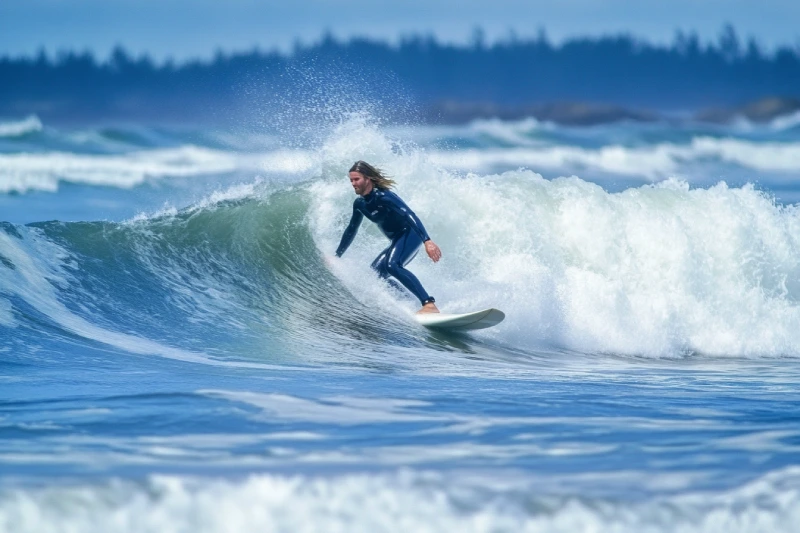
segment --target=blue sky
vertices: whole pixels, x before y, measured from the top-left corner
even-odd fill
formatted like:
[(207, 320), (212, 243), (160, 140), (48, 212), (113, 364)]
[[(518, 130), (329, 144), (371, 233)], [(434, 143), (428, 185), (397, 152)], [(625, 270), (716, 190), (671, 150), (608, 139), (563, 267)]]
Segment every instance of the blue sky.
[(753, 36), (769, 48), (779, 44), (799, 45), (800, 41), (800, 0), (414, 0), (394, 1), (362, 0), (0, 0), (0, 55), (31, 55), (42, 46), (50, 52), (66, 49), (87, 50), (104, 57), (114, 45), (121, 44), (136, 54), (146, 52), (159, 59), (167, 58), (210, 57), (217, 48), (229, 51), (259, 48), (288, 50), (296, 39), (306, 42), (316, 41), (326, 29), (341, 38), (359, 35), (395, 41), (405, 33), (431, 33), (444, 41), (467, 42), (476, 26), (483, 27), (489, 40), (507, 36), (512, 29), (520, 37), (533, 36), (542, 27), (555, 42), (574, 36), (627, 32), (655, 42), (670, 42), (677, 29), (697, 31), (704, 40), (716, 39), (724, 23), (732, 23), (741, 36)]

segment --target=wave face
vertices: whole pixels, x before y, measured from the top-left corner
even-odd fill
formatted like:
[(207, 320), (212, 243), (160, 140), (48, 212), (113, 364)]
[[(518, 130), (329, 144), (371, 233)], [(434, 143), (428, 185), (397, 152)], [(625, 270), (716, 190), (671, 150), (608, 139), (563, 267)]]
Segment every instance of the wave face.
[[(171, 328), (232, 328), (257, 336), (248, 326), (266, 314), (281, 325), (268, 328), (271, 342), (290, 342), (298, 320), (304, 324), (311, 347), (344, 325), (321, 317), (341, 315), (354, 302), (376, 315), (394, 317), (388, 331), (400, 338), (407, 333), (414, 302), (397, 298), (373, 277), (367, 265), (386, 243), (374, 229), (366, 226), (346, 257), (326, 268), (323, 258), (334, 250), (350, 215), (351, 190), (343, 184), (341, 169), (357, 156), (383, 161), (398, 181), (398, 193), (424, 217), (427, 228), (445, 252), (439, 265), (417, 258), (412, 267), (446, 309), (455, 312), (490, 306), (502, 307), (509, 317), (501, 326), (481, 335), (526, 350), (547, 346), (579, 351), (666, 357), (695, 353), (713, 356), (779, 357), (800, 355), (800, 333), (795, 326), (800, 316), (800, 215), (795, 207), (782, 205), (754, 186), (694, 188), (676, 178), (615, 193), (576, 177), (547, 180), (530, 170), (464, 175), (440, 168), (419, 152), (400, 149), (376, 129), (352, 124), (342, 127), (308, 167), (318, 169), (315, 178), (290, 186), (264, 182), (234, 187), (187, 208), (121, 222), (41, 223), (0, 234), (0, 253), (6, 260), (4, 322), (13, 323), (14, 299), (62, 324), (70, 307), (88, 310), (80, 320), (134, 328), (140, 323), (144, 337), (168, 338)], [(94, 308), (78, 301), (104, 301)], [(63, 280), (55, 288), (47, 279)], [(312, 307), (293, 302), (316, 302)], [(131, 295), (128, 287), (142, 287)]]
[[(162, 347), (157, 343), (179, 330), (188, 334), (187, 348), (222, 349), (208, 342), (223, 331), (248, 331), (250, 322), (259, 322), (266, 311), (272, 311), (272, 320), (280, 319), (280, 308), (269, 304), (294, 285), (282, 278), (290, 268), (282, 262), (282, 244), (291, 242), (297, 253), (315, 253), (299, 244), (305, 232), (282, 233), (292, 219), (302, 219), (304, 210), (298, 195), (290, 192), (275, 193), (262, 202), (254, 197), (255, 185), (210, 198), (208, 202), (178, 213), (168, 211), (154, 217), (144, 217), (126, 222), (42, 223), (27, 227), (7, 226), (5, 234), (0, 234), (0, 249), (6, 273), (0, 289), (19, 312), (13, 325), (27, 325), (42, 318), (55, 323), (66, 334), (75, 334), (134, 353), (157, 353), (192, 359), (190, 355)], [(115, 334), (111, 329), (138, 331), (138, 335)], [(314, 275), (314, 270), (299, 271), (297, 277)], [(11, 324), (14, 313), (6, 313), (6, 322)]]

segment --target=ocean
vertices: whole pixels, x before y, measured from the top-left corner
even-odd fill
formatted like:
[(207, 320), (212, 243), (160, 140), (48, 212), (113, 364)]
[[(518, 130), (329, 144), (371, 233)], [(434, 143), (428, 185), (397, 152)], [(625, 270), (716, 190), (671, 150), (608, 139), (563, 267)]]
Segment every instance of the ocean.
[[(478, 120), (462, 126), (390, 125), (364, 114), (348, 114), (320, 123), (312, 132), (138, 124), (55, 126), (33, 117), (0, 120), (0, 532), (10, 532), (487, 532), (795, 532), (800, 515), (800, 114), (761, 124), (704, 125), (681, 119), (575, 128), (534, 121)], [(412, 319), (419, 303), (381, 282), (368, 266), (387, 241), (368, 220), (343, 258), (331, 258), (350, 216), (354, 196), (346, 171), (359, 158), (380, 166), (397, 181), (396, 191), (417, 213), (444, 255), (436, 265), (421, 254), (409, 266), (446, 313), (500, 307), (507, 319), (497, 327), (465, 334), (425, 330)]]

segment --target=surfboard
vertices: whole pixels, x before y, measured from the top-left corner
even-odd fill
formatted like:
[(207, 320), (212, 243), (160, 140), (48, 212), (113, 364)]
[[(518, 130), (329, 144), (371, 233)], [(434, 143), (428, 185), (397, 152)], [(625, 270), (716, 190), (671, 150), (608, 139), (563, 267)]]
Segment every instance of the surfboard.
[(483, 310), (469, 313), (459, 314), (434, 313), (422, 314), (415, 314), (414, 317), (418, 323), (428, 328), (457, 330), (462, 331), (488, 328), (497, 325), (505, 318), (505, 314), (501, 310), (493, 308)]

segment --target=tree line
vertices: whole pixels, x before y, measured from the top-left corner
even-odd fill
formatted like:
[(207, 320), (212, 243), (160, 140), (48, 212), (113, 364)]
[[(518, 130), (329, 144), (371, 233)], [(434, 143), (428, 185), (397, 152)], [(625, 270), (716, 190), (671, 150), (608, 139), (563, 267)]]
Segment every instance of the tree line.
[(399, 116), (417, 112), (424, 120), (426, 111), (445, 102), (521, 106), (557, 102), (585, 102), (645, 109), (672, 110), (739, 105), (768, 95), (800, 97), (800, 47), (782, 46), (768, 52), (753, 39), (743, 41), (731, 26), (726, 26), (716, 42), (702, 42), (696, 34), (678, 32), (670, 45), (657, 45), (628, 35), (576, 38), (554, 45), (542, 31), (536, 38), (520, 39), (514, 36), (488, 44), (478, 29), (470, 45), (447, 44), (425, 35), (407, 36), (395, 44), (366, 38), (339, 40), (328, 34), (313, 44), (298, 44), (288, 53), (253, 51), (227, 54), (219, 51), (213, 59), (156, 63), (147, 56), (135, 57), (118, 46), (107, 60), (100, 61), (90, 53), (69, 51), (50, 56), (43, 51), (35, 57), (0, 58), (0, 117), (34, 113), (45, 119), (118, 118), (233, 121), (257, 109), (264, 115), (295, 104), (323, 107), (335, 100), (344, 107), (356, 109), (365, 102)]

